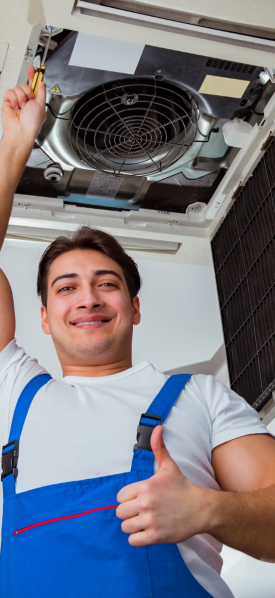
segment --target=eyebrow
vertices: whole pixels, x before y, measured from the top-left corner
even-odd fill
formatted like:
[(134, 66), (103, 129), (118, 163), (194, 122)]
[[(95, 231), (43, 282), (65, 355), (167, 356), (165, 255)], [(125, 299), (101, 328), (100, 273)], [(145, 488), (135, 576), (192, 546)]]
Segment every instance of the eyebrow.
[[(110, 274), (115, 276), (122, 282), (123, 282), (121, 276), (116, 272), (112, 270), (98, 270), (96, 271), (95, 271), (94, 275), (99, 277), (100, 276), (106, 275)], [(64, 274), (59, 276), (55, 278), (51, 285), (52, 288), (53, 286), (58, 280), (72, 278), (79, 278), (79, 275), (76, 273), (67, 273), (69, 274)]]

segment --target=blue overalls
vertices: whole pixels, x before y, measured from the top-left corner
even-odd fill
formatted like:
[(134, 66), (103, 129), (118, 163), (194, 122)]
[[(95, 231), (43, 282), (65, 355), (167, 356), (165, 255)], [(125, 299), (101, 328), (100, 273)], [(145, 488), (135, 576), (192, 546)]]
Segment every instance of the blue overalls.
[(154, 456), (150, 446), (150, 438), (154, 427), (164, 421), (190, 376), (182, 374), (170, 377), (145, 413), (141, 416), (132, 463), (131, 471), (104, 477), (51, 485), (16, 494), (17, 462), (21, 432), (31, 403), (38, 390), (51, 379), (48, 374), (42, 374), (31, 380), (20, 395), (13, 417), (8, 445), (3, 448), (3, 487), (4, 499), (2, 532), (0, 594), (2, 598), (212, 598), (208, 592), (198, 583), (184, 563), (176, 544), (161, 544), (135, 548), (128, 544), (128, 535), (121, 531), (121, 520), (116, 517), (117, 493), (126, 485), (146, 479), (153, 475)]

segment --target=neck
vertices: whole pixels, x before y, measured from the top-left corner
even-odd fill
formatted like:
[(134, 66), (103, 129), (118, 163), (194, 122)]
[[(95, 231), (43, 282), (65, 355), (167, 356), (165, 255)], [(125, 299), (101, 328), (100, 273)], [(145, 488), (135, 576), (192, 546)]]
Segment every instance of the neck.
[(62, 364), (63, 377), (68, 376), (93, 377), (98, 377), (109, 376), (126, 370), (132, 367), (132, 363), (131, 358), (127, 358), (120, 361), (116, 361), (109, 363), (104, 364), (88, 365), (83, 365), (79, 364), (75, 365), (66, 365)]

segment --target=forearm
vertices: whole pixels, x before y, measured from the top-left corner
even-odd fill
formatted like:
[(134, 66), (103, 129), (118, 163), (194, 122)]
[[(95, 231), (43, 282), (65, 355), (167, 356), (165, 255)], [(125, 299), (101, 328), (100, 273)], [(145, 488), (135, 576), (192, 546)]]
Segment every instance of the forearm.
[(212, 519), (207, 532), (223, 543), (230, 547), (245, 553), (257, 559), (269, 562), (275, 562), (275, 486), (271, 486), (256, 492), (246, 493), (223, 492), (215, 492), (215, 496), (212, 494), (211, 506), (209, 512), (209, 520)]
[(14, 136), (10, 135), (6, 135), (0, 143), (0, 248), (1, 248), (5, 237), (12, 208), (14, 194), (20, 178), (33, 146), (33, 140), (28, 141), (24, 139), (24, 143), (19, 143), (19, 140)]

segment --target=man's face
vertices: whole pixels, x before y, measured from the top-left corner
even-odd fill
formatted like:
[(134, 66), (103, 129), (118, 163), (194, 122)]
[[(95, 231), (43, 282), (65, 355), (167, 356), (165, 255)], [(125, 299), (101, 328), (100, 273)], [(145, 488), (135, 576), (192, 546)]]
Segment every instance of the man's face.
[(99, 365), (116, 362), (131, 357), (132, 326), (140, 322), (139, 301), (137, 297), (131, 300), (122, 269), (117, 263), (107, 256), (95, 250), (74, 250), (61, 255), (55, 259), (50, 267), (48, 279), (48, 288), (47, 309), (43, 305), (41, 309), (43, 331), (47, 334), (51, 334), (61, 365)]

